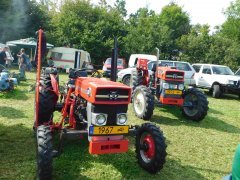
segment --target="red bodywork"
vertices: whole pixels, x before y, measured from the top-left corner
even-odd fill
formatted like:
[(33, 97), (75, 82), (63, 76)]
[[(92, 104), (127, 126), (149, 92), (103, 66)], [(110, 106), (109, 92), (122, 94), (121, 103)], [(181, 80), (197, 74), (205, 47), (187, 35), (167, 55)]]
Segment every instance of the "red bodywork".
[[(173, 69), (169, 67), (158, 67), (157, 71), (156, 72), (156, 77), (160, 79), (163, 81), (171, 84), (172, 83), (184, 83), (184, 71)], [(159, 101), (163, 104), (173, 105), (182, 106), (184, 101), (184, 100), (181, 93), (181, 95), (166, 95), (163, 91), (160, 96), (160, 97)]]
[(138, 73), (142, 73), (143, 79), (143, 84), (141, 85), (145, 85), (148, 86), (149, 82), (150, 82), (150, 78), (148, 70), (148, 61), (150, 60), (144, 59), (139, 58), (137, 62), (137, 64), (136, 68)]

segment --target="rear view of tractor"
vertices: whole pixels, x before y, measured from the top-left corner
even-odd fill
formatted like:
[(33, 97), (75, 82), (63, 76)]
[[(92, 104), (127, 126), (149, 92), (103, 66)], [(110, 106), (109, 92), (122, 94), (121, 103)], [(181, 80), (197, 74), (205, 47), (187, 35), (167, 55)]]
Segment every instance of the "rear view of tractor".
[(157, 64), (159, 63), (154, 64), (151, 70), (154, 73), (150, 74), (149, 71), (146, 59), (138, 59), (137, 63), (136, 70), (133, 74), (132, 81), (133, 92), (132, 97), (132, 101), (134, 109), (135, 114), (140, 118), (145, 120), (149, 120), (153, 114), (154, 107), (155, 95), (158, 101), (158, 104), (163, 105), (172, 105), (180, 107), (184, 116), (189, 119), (195, 121), (202, 121), (207, 114), (208, 108), (208, 102), (206, 96), (202, 92), (197, 89), (193, 88), (186, 89), (184, 85), (184, 71), (177, 70), (173, 67), (158, 67)]
[[(135, 135), (136, 158), (138, 163), (142, 168), (151, 173), (156, 173), (163, 168), (166, 156), (166, 148), (165, 139), (162, 132), (159, 128), (154, 125), (149, 123), (145, 123), (140, 126), (132, 126), (128, 125), (128, 117), (127, 113), (129, 104), (131, 99), (131, 88), (123, 84), (116, 82), (94, 77), (88, 77), (86, 70), (70, 70), (69, 77), (65, 90), (60, 92), (58, 89), (58, 74), (56, 69), (52, 68), (43, 68), (40, 74), (40, 68), (41, 54), (39, 52), (35, 107), (35, 123), (34, 128), (36, 132), (37, 152), (37, 179), (51, 179), (53, 168), (52, 164), (53, 158), (59, 156), (63, 147), (62, 144), (65, 136), (75, 135), (86, 135), (89, 142), (89, 153), (98, 155), (102, 154), (119, 153), (127, 152), (129, 147), (129, 141), (125, 135)], [(60, 133), (59, 144), (56, 149), (53, 145), (53, 134)], [(59, 121), (55, 120), (53, 114), (55, 110), (61, 112), (61, 118)], [(42, 33), (40, 29), (40, 34)]]
[(9, 91), (14, 89), (14, 85), (15, 87), (18, 83), (16, 78), (12, 77), (12, 76), (8, 70), (3, 66), (0, 65), (1, 66), (0, 69), (0, 92), (3, 91)]

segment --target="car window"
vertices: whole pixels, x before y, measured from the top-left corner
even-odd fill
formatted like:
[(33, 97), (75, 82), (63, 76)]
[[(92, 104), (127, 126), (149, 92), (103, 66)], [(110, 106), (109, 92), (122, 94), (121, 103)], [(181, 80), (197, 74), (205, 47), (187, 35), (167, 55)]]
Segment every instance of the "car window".
[(61, 59), (62, 57), (62, 53), (54, 52), (52, 52), (51, 55), (51, 57), (57, 59)]
[(192, 66), (198, 74), (199, 70), (200, 72), (201, 66), (201, 65), (194, 65)]
[(229, 67), (225, 66), (212, 66), (213, 74), (224, 75), (234, 75), (234, 74)]
[(176, 69), (184, 71), (192, 71), (191, 66), (190, 68), (189, 64), (186, 63), (176, 62), (175, 61)]
[(210, 66), (203, 66), (203, 68), (202, 73), (205, 74), (211, 74), (211, 71)]
[(157, 63), (155, 62), (149, 62), (148, 65), (148, 69), (151, 70), (153, 66), (154, 63)]
[(240, 76), (240, 70), (239, 68), (235, 75)]
[(174, 66), (173, 63), (174, 62), (162, 61), (161, 61), (159, 65), (159, 66), (163, 66), (172, 67)]

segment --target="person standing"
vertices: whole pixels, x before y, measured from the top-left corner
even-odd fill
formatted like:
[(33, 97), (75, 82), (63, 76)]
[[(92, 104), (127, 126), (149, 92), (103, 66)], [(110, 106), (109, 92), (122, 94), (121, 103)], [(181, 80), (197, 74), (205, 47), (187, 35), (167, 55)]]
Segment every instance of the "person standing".
[(19, 58), (19, 67), (20, 75), (22, 79), (26, 79), (25, 73), (27, 65), (27, 55), (25, 54), (25, 50), (22, 48), (20, 52), (22, 53), (19, 55), (18, 54)]
[(9, 52), (9, 49), (8, 46), (5, 52), (7, 57), (6, 63), (6, 67), (10, 67), (11, 65), (12, 60), (13, 62), (13, 58)]
[(5, 51), (6, 53), (6, 47), (5, 47), (1, 50), (0, 55), (0, 66), (1, 65), (3, 65), (0, 67), (0, 73), (3, 69), (3, 67), (2, 67), (3, 66), (5, 65), (7, 58)]

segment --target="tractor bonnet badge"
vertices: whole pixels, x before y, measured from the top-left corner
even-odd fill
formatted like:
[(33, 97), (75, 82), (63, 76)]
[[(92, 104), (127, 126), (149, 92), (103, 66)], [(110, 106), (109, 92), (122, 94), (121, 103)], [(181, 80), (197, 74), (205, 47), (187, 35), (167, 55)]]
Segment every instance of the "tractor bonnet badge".
[(177, 78), (177, 74), (173, 74), (173, 79), (176, 79)]
[(109, 99), (114, 100), (116, 100), (118, 97), (117, 91), (111, 91), (109, 95)]

